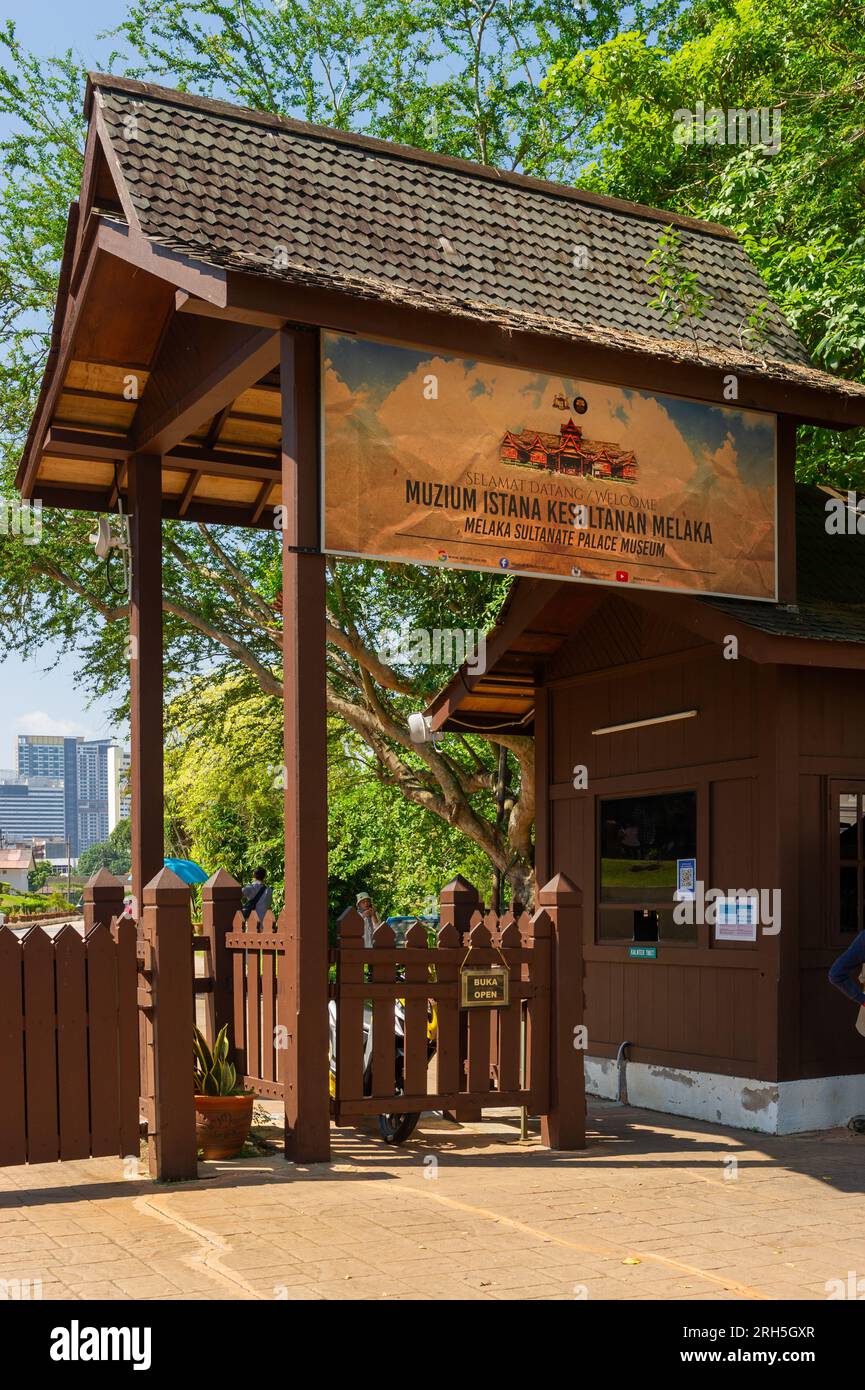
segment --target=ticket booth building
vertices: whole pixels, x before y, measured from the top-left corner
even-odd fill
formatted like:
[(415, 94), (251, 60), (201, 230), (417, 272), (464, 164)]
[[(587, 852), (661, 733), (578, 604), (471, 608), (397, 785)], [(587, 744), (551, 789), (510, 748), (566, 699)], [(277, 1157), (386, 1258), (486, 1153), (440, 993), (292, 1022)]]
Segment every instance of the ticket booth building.
[[(479, 678), (463, 672), (442, 694), (431, 711), (438, 728), (533, 727), (536, 741), (538, 882), (553, 864), (582, 888), (584, 899), (584, 967), (588, 1090), (658, 1110), (769, 1132), (791, 1132), (838, 1125), (865, 1108), (865, 1039), (855, 1031), (856, 1007), (828, 983), (827, 968), (862, 928), (865, 807), (865, 535), (856, 534), (853, 512), (847, 534), (826, 527), (847, 505), (832, 489), (798, 486), (796, 500), (796, 601), (766, 604), (599, 588), (587, 593), (573, 585), (520, 579), (488, 645), (488, 670)], [(678, 861), (691, 862), (702, 892), (690, 913), (676, 901)], [(761, 921), (734, 920), (728, 906), (732, 894), (762, 889)], [(705, 898), (713, 891), (724, 895), (713, 915)]]

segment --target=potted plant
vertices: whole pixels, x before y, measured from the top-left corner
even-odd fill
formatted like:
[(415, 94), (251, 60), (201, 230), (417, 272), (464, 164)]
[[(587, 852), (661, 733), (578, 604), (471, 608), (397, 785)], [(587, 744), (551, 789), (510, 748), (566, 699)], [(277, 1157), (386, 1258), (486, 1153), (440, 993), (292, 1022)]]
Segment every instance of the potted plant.
[(237, 1086), (236, 1068), (228, 1059), (228, 1045), (227, 1027), (223, 1026), (218, 1033), (212, 1050), (198, 1028), (194, 1028), (194, 1076), (197, 1147), (202, 1150), (204, 1159), (222, 1159), (236, 1157), (241, 1151), (251, 1128), (254, 1095)]

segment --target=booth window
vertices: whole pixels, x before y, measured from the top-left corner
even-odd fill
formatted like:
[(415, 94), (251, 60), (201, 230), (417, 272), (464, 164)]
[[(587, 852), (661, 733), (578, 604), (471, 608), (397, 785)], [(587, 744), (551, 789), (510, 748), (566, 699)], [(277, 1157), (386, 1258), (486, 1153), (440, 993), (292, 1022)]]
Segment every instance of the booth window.
[(838, 929), (843, 937), (850, 938), (865, 928), (863, 917), (863, 875), (865, 871), (865, 791), (836, 791), (837, 875)]
[(605, 943), (660, 941), (697, 942), (697, 925), (675, 923), (674, 916), (678, 858), (696, 858), (697, 820), (696, 794), (693, 790), (662, 794), (600, 800), (598, 827), (598, 942)]

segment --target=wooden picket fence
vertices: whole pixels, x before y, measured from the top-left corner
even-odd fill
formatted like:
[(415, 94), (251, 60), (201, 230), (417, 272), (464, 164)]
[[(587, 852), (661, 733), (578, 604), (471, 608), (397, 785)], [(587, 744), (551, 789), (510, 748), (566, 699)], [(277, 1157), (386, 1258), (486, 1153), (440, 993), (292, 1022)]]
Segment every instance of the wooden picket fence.
[(84, 937), (70, 924), (53, 937), (36, 924), (22, 938), (6, 927), (0, 928), (0, 1075), (3, 1079), (3, 1117), (0, 1126), (0, 1166), (138, 1153), (139, 1139), (136, 928), (131, 922), (97, 925)]
[(0, 931), (0, 1066), (5, 1100), (0, 1119), (0, 1166), (112, 1155), (139, 1158), (141, 1118), (145, 1119), (150, 1174), (167, 1180), (197, 1176), (191, 1049), (192, 955), (188, 888), (167, 869), (145, 886), (140, 924), (123, 917), (124, 890), (121, 882), (102, 869), (84, 887), (84, 933), (68, 924), (53, 937), (36, 924), (21, 936), (4, 926)]
[[(298, 1010), (287, 963), (293, 951), (285, 923), (268, 915), (245, 922), (237, 910), (239, 884), (222, 871), (202, 886), (203, 926), (193, 934), (188, 887), (165, 868), (144, 888), (140, 922), (123, 919), (123, 885), (102, 869), (84, 888), (84, 935), (67, 925), (53, 938), (38, 924), (22, 935), (0, 928), (0, 1070), (6, 1091), (0, 1122), (0, 1165), (138, 1153), (140, 1117), (144, 1117), (150, 1172), (166, 1180), (197, 1176), (191, 1035), (197, 997), (205, 999), (206, 1030), (211, 1038), (227, 1022), (243, 1086), (264, 1097), (286, 1096), (287, 1060)], [(581, 899), (575, 887), (560, 875), (540, 891), (540, 911), (516, 920), (480, 913), (477, 891), (458, 877), (440, 895), (441, 926), (432, 945), (422, 924), (413, 925), (401, 947), (388, 927), (377, 928), (372, 947), (364, 948), (362, 923), (352, 908), (341, 919), (331, 996), (337, 1002), (335, 1119), (343, 1125), (369, 1113), (444, 1110), (466, 1119), (491, 1106), (522, 1106), (541, 1117), (544, 1140), (556, 1148), (584, 1146), (583, 1058), (575, 1049), (575, 1026), (582, 1018)], [(510, 1002), (494, 1010), (461, 1011), (458, 993), (461, 967), (503, 964), (509, 976)], [(396, 1093), (394, 1009), (398, 999), (405, 1000), (404, 1086)], [(372, 1076), (363, 1076), (364, 1002), (372, 1007)], [(426, 1045), (429, 1007), (436, 1011), (436, 1049), (431, 1068)], [(205, 959), (204, 974), (194, 977), (195, 952)]]

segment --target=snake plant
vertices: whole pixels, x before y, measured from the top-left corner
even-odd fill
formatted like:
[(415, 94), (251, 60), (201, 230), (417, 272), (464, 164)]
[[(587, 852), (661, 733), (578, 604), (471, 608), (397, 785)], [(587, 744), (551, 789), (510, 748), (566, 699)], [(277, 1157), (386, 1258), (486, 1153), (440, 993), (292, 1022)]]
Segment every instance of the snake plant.
[(223, 1026), (216, 1037), (212, 1051), (205, 1037), (198, 1028), (194, 1028), (194, 1086), (196, 1095), (230, 1096), (244, 1093), (237, 1083), (236, 1068), (228, 1060), (228, 1045), (227, 1026)]

